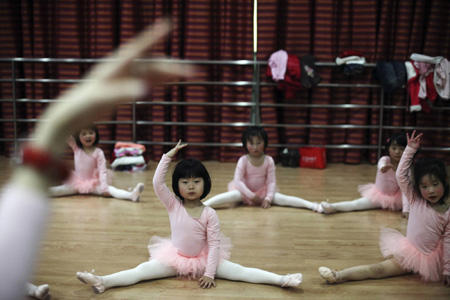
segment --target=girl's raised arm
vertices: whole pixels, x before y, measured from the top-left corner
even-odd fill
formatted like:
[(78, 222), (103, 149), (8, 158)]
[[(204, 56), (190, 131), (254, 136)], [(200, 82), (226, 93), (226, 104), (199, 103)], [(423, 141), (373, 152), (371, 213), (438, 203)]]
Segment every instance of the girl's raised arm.
[(65, 92), (60, 98), (61, 102), (51, 105), (42, 116), (48, 122), (39, 122), (34, 135), (35, 140), (29, 144), (28, 151), (24, 151), (23, 165), (15, 170), (9, 187), (3, 191), (0, 202), (0, 265), (2, 269), (0, 276), (0, 299), (20, 299), (23, 295), (26, 281), (30, 276), (36, 252), (44, 230), (48, 209), (47, 190), (53, 179), (60, 174), (55, 166), (59, 164), (57, 157), (62, 150), (67, 136), (76, 130), (96, 120), (99, 112), (111, 109), (120, 102), (143, 96), (147, 93), (151, 84), (165, 81), (175, 76), (185, 76), (190, 74), (191, 70), (183, 65), (168, 63), (147, 65), (135, 64), (134, 60), (140, 57), (169, 31), (169, 22), (163, 21), (145, 30), (131, 42), (126, 44), (100, 64), (96, 65), (84, 81)]

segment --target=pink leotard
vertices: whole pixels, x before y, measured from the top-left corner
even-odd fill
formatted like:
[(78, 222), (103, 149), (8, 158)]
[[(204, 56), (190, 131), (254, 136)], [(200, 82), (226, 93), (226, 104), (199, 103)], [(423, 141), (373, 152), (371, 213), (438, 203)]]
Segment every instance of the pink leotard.
[(217, 267), (221, 259), (228, 259), (230, 256), (231, 245), (230, 240), (226, 240), (220, 232), (220, 226), (218, 217), (214, 209), (205, 206), (201, 216), (198, 218), (192, 216), (187, 212), (182, 203), (169, 189), (165, 183), (165, 175), (172, 158), (170, 158), (164, 154), (155, 172), (153, 183), (156, 194), (168, 211), (171, 227), (172, 234), (171, 239), (165, 239), (158, 237), (151, 237), (149, 248), (151, 259), (159, 260), (175, 268), (179, 275), (197, 278), (203, 276), (214, 278)]
[(400, 187), (405, 195), (410, 201), (410, 211), (406, 237), (396, 230), (390, 229), (384, 229), (380, 237), (380, 245), (382, 253), (386, 257), (393, 256), (398, 263), (406, 270), (419, 273), (424, 281), (441, 281), (443, 275), (450, 276), (450, 209), (444, 213), (440, 213), (436, 211), (430, 206), (426, 200), (419, 196), (414, 192), (413, 185), (408, 172), (412, 162), (412, 158), (417, 150), (407, 146), (403, 154), (397, 170), (397, 179)]
[(375, 183), (364, 184), (359, 186), (358, 189), (362, 196), (368, 199), (372, 202), (379, 205), (383, 209), (387, 209), (395, 211), (403, 210), (404, 212), (409, 210), (408, 201), (401, 191), (396, 179), (395, 172), (392, 168), (384, 173), (380, 170), (385, 166), (391, 164), (390, 156), (382, 156), (378, 162), (378, 168)]
[(108, 174), (106, 167), (106, 160), (103, 152), (100, 148), (96, 148), (93, 153), (89, 154), (85, 153), (82, 149), (78, 147), (73, 136), (70, 136), (67, 142), (74, 152), (74, 162), (75, 170), (67, 182), (70, 185), (74, 186), (80, 194), (87, 194), (92, 192), (96, 186), (100, 184), (102, 192), (108, 192), (108, 187), (112, 180), (111, 178), (111, 174)]
[(251, 206), (255, 205), (251, 200), (256, 194), (263, 200), (272, 201), (277, 188), (276, 183), (275, 168), (275, 164), (271, 156), (265, 155), (264, 163), (260, 166), (253, 166), (249, 160), (247, 155), (243, 155), (238, 161), (235, 171), (234, 180), (228, 184), (228, 190), (237, 190), (241, 193), (245, 204)]

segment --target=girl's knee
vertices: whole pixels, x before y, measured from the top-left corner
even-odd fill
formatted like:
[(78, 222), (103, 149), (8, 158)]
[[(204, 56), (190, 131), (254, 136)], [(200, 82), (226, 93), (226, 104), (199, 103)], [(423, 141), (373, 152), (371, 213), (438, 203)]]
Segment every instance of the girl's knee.
[(400, 267), (393, 259), (390, 259), (377, 264), (371, 265), (369, 269), (374, 278), (381, 278), (399, 275), (407, 273), (407, 272)]
[(377, 264), (376, 264), (369, 266), (369, 272), (374, 275), (373, 276), (377, 278), (378, 277), (383, 275), (386, 273), (387, 269), (384, 264), (380, 263), (379, 263)]

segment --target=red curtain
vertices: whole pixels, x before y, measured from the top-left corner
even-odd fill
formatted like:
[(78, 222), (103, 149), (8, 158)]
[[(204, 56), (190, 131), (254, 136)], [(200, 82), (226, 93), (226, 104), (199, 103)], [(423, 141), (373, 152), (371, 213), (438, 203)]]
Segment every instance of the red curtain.
[[(195, 60), (253, 60), (253, 0), (223, 1), (194, 0), (180, 1), (151, 1), (63, 0), (58, 1), (1, 1), (0, 6), (0, 38), (2, 42), (0, 57), (100, 58), (147, 25), (164, 16), (171, 16), (174, 29), (169, 37), (152, 50), (152, 55)], [(312, 0), (280, 1), (271, 0), (258, 2), (258, 60), (267, 60), (274, 51), (281, 49), (299, 56), (313, 54), (318, 62), (333, 62), (342, 51), (351, 49), (362, 52), (367, 62), (397, 60), (406, 61), (412, 53), (450, 57), (450, 1), (405, 0), (391, 1)], [(299, 109), (266, 107), (261, 110), (261, 122), (265, 124), (285, 123), (322, 125), (328, 124), (378, 125), (380, 111), (376, 109), (339, 109), (317, 108)], [(250, 122), (250, 107), (221, 107), (138, 105), (137, 120), (157, 122)], [(335, 144), (376, 145), (378, 141), (378, 129), (309, 129), (288, 127), (284, 128), (268, 128), (270, 143), (311, 144)], [(262, 87), (260, 93), (261, 103), (350, 104), (378, 104), (380, 97), (378, 89), (316, 87), (310, 90), (302, 90), (295, 99), (287, 100), (272, 87)], [(176, 141), (180, 138), (188, 142), (239, 143), (242, 128), (229, 126), (158, 126), (138, 125), (137, 140), (164, 141)], [(146, 101), (201, 102), (232, 103), (251, 100), (251, 87), (209, 86), (167, 87), (155, 87)], [(397, 109), (385, 111), (383, 123), (388, 126), (406, 126), (449, 127), (448, 110), (434, 110), (430, 113), (412, 113)], [(90, 64), (26, 64), (16, 70), (20, 77), (73, 79), (81, 77), (89, 68)], [(253, 69), (247, 66), (203, 66), (195, 80), (220, 81), (252, 81)], [(17, 98), (53, 99), (70, 84), (24, 83), (16, 88)], [(234, 162), (244, 151), (239, 147), (188, 147), (185, 156)], [(348, 78), (337, 68), (318, 67), (323, 83), (374, 83), (372, 69), (368, 68), (358, 77)], [(376, 150), (342, 150), (327, 150), (328, 160), (332, 162), (359, 163), (366, 160), (377, 162)], [(129, 140), (133, 137), (131, 125), (101, 125), (100, 131), (103, 140)], [(450, 147), (449, 132), (426, 132), (423, 144), (428, 147)], [(19, 118), (37, 118), (45, 105), (38, 103), (19, 103), (17, 113)], [(407, 94), (402, 89), (385, 99), (387, 105), (407, 105)], [(131, 120), (131, 105), (121, 105), (113, 116), (107, 117), (117, 120)], [(0, 122), (0, 136), (10, 138), (14, 135), (11, 122)], [(0, 83), (0, 99), (12, 99), (12, 88), (10, 83)], [(4, 120), (12, 117), (12, 103), (2, 102), (0, 114)], [(156, 161), (166, 149), (162, 146), (150, 146), (148, 156)], [(18, 129), (21, 136), (31, 132), (34, 123), (21, 123)], [(1, 64), (0, 78), (10, 78), (11, 70), (8, 64)], [(10, 153), (11, 143), (0, 143), (4, 154)], [(447, 152), (432, 153), (450, 163)], [(448, 108), (450, 103), (440, 100), (435, 105)], [(268, 153), (276, 158), (278, 149), (269, 148)], [(112, 145), (101, 145), (108, 156)], [(383, 133), (383, 141), (395, 130), (388, 130)], [(265, 81), (271, 82), (262, 69), (261, 75)]]

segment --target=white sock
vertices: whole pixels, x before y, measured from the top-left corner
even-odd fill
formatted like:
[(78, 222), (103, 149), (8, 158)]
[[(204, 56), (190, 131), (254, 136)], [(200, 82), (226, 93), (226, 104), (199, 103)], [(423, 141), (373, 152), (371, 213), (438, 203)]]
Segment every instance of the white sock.
[(169, 277), (176, 276), (176, 270), (156, 260), (150, 260), (139, 265), (133, 269), (126, 270), (104, 276), (100, 276), (106, 288), (121, 286), (125, 286), (132, 285), (141, 281), (146, 280), (156, 279)]
[(242, 198), (241, 194), (238, 190), (235, 190), (231, 191), (216, 195), (207, 200), (203, 202), (204, 205), (212, 207), (222, 205), (222, 204), (233, 203), (241, 202)]
[[(118, 199), (131, 200), (132, 198), (132, 191), (128, 191), (116, 188), (117, 187), (112, 186), (108, 186), (108, 191), (112, 198)], [(102, 195), (102, 191), (100, 185), (98, 185), (93, 192), (93, 194), (98, 195)]]
[(380, 206), (374, 203), (368, 199), (363, 197), (352, 201), (346, 201), (334, 203), (329, 204), (334, 210), (342, 212), (358, 211), (379, 208)]
[(53, 197), (58, 197), (65, 196), (74, 195), (78, 194), (78, 190), (73, 187), (69, 186), (71, 185), (64, 184), (59, 186), (50, 187), (48, 191), (50, 196)]
[(301, 208), (305, 208), (316, 211), (318, 210), (320, 205), (318, 203), (312, 202), (309, 201), (298, 197), (290, 196), (279, 193), (275, 193), (274, 198), (272, 202), (273, 204), (283, 206), (287, 206)]
[(263, 270), (255, 268), (250, 268), (231, 262), (227, 260), (223, 260), (219, 265), (217, 269), (216, 276), (218, 278), (236, 281), (240, 281), (244, 282), (264, 284), (270, 284), (280, 286), (286, 283), (288, 279), (284, 276)]

